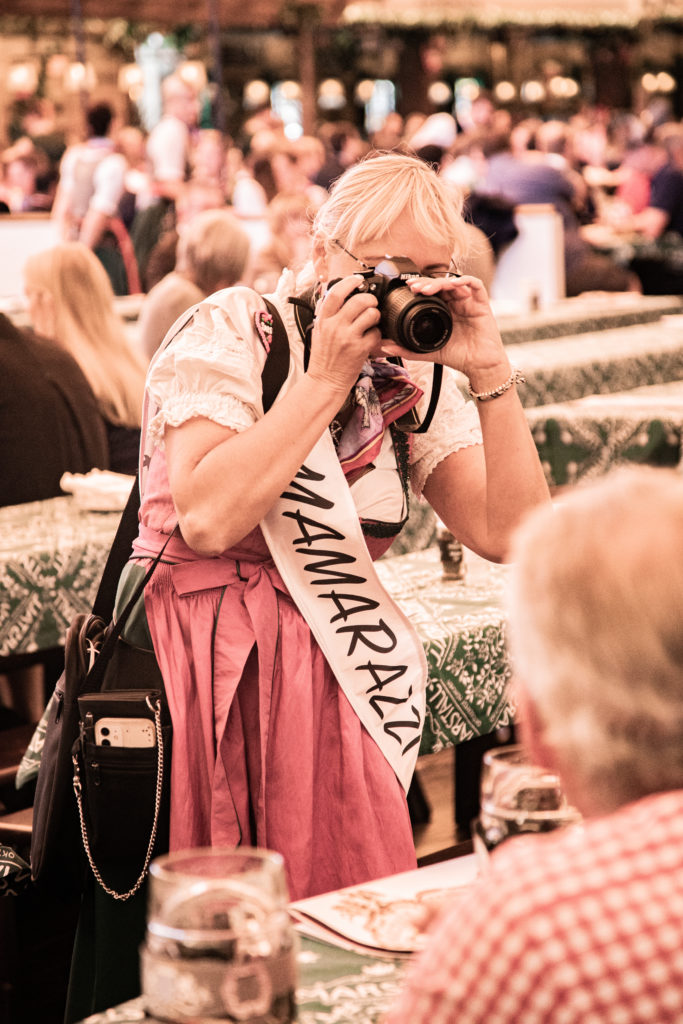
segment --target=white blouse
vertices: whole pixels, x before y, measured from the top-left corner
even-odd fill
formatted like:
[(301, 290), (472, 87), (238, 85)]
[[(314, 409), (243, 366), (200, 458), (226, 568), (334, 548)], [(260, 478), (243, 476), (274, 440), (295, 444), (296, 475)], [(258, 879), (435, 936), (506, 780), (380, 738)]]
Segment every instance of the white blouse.
[[(165, 425), (178, 426), (194, 416), (203, 416), (237, 431), (245, 430), (263, 416), (261, 371), (267, 354), (255, 330), (255, 317), (265, 309), (259, 295), (249, 288), (233, 287), (214, 294), (200, 304), (187, 327), (174, 337), (172, 332), (153, 360), (148, 373), (147, 388), (151, 408), (155, 410), (147, 429), (155, 444), (162, 445)], [(410, 488), (420, 497), (427, 478), (438, 463), (451, 453), (483, 441), (475, 403), (465, 399), (457, 385), (455, 374), (446, 368), (440, 398), (431, 426), (425, 434), (413, 434), (410, 459)], [(391, 439), (388, 431), (374, 472), (360, 477), (351, 489), (362, 516), (387, 522), (396, 522), (401, 518), (402, 492), (393, 456)], [(272, 298), (278, 306), (292, 346), (301, 345), (292, 307), (286, 300), (294, 292), (294, 274), (285, 271)], [(417, 409), (424, 416), (431, 392), (432, 363), (405, 362), (410, 377), (424, 392)]]

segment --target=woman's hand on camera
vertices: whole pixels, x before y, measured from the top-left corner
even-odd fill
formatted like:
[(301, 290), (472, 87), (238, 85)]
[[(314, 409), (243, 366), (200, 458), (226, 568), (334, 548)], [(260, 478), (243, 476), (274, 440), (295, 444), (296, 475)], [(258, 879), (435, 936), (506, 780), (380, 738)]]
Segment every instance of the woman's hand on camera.
[(362, 279), (355, 275), (341, 280), (330, 287), (318, 306), (313, 330), (310, 359), (307, 374), (318, 382), (330, 388), (344, 399), (355, 382), (372, 349), (377, 350), (381, 343), (381, 335), (378, 327), (380, 315), (375, 296), (366, 292), (354, 292)]
[(382, 349), (385, 355), (399, 355), (405, 359), (438, 362), (462, 372), (471, 379), (478, 379), (488, 372), (498, 373), (500, 369), (508, 370), (502, 379), (509, 373), (509, 363), (485, 287), (479, 279), (468, 275), (458, 277), (438, 278), (417, 278), (407, 283), (414, 293), (428, 296), (437, 295), (447, 303), (453, 320), (453, 330), (444, 348), (428, 353), (415, 353), (387, 341), (383, 342)]

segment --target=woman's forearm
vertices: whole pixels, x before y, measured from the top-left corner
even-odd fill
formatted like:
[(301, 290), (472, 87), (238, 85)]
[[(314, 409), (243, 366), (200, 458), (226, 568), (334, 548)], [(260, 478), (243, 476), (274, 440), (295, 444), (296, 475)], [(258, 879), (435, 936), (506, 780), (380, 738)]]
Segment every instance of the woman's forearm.
[(243, 432), (237, 433), (203, 418), (191, 420), (177, 428), (166, 428), (166, 453), (170, 485), (184, 539), (198, 553), (208, 556), (217, 555), (243, 538), (258, 524), (299, 469), (342, 403), (345, 395), (306, 374), (273, 406), (265, 416)]
[(464, 449), (455, 453), (436, 466), (425, 485), (424, 494), (444, 523), (472, 550), (494, 561), (505, 561), (512, 532), (525, 513), (535, 506), (549, 500), (549, 493), (535, 445), (515, 388), (488, 402), (478, 403), (484, 445)]

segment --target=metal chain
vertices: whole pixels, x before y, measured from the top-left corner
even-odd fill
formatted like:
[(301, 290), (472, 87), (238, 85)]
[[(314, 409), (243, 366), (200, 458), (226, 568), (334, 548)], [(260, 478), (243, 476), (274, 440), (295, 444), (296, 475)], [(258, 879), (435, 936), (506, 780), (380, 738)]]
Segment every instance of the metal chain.
[(155, 797), (154, 817), (149, 841), (143, 867), (134, 885), (125, 893), (118, 892), (107, 885), (103, 879), (92, 855), (84, 814), (82, 798), (82, 786), (77, 755), (71, 754), (74, 768), (73, 786), (77, 801), (82, 841), (89, 864), (95, 878), (105, 892), (116, 900), (125, 901), (138, 891), (146, 876), (157, 834), (163, 783), (164, 757), (163, 737), (161, 723), (161, 701), (157, 698), (156, 705), (152, 703), (149, 694), (146, 698), (147, 705), (154, 714), (155, 729), (157, 742), (157, 779)]

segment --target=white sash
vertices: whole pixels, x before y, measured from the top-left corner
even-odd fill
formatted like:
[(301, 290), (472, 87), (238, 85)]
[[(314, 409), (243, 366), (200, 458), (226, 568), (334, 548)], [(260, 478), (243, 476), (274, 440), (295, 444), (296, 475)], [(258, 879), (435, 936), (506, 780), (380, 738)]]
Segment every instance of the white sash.
[(424, 718), (427, 667), (422, 644), (412, 625), (381, 585), (364, 539), (353, 500), (328, 431), (324, 433), (297, 474), (260, 525), (276, 565), (295, 602), (307, 622), (352, 707), (392, 767), (406, 792), (410, 784), (419, 750)]
[[(413, 626), (380, 583), (364, 539), (353, 499), (329, 433), (326, 429), (294, 479), (260, 524), (272, 557), (292, 597), (304, 617), (356, 714), (389, 762), (405, 791), (409, 788), (418, 754), (424, 719), (427, 666), (422, 644)], [(147, 392), (143, 412), (140, 482), (141, 493), (154, 446), (147, 429), (153, 414)], [(292, 348), (289, 375), (277, 398), (281, 397), (303, 370), (300, 348)], [(194, 307), (183, 314), (170, 329), (155, 359), (194, 313)], [(212, 299), (220, 306), (220, 293)]]

